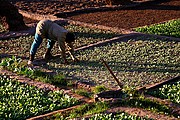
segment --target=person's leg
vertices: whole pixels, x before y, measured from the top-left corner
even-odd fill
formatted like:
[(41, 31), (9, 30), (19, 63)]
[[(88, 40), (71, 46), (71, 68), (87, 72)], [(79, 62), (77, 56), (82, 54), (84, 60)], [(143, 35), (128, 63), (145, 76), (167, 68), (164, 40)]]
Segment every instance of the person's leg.
[(30, 61), (33, 61), (38, 48), (42, 42), (43, 39), (42, 39), (40, 35), (36, 34), (35, 33), (35, 37), (30, 49)]
[(51, 51), (55, 43), (55, 41), (48, 39), (47, 48), (47, 50), (44, 57), (46, 59), (51, 59), (52, 58)]

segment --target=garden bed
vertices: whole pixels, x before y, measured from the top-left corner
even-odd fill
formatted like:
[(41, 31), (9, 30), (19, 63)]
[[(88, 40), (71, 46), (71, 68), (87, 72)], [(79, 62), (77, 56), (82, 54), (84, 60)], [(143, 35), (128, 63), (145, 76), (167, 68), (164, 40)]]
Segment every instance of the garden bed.
[[(143, 45), (148, 44), (149, 48), (151, 48), (149, 50), (145, 47), (146, 48), (145, 51), (148, 51), (151, 53), (151, 49), (152, 49), (151, 45), (155, 47), (154, 50), (157, 50), (157, 52), (159, 47), (162, 48), (158, 50), (162, 50), (163, 50), (163, 46), (167, 49), (165, 50), (170, 52), (170, 53), (174, 52), (176, 53), (170, 54), (169, 53), (164, 51), (165, 56), (164, 57), (167, 55), (167, 58), (169, 55), (171, 56), (170, 58), (174, 60), (173, 63), (169, 63), (166, 65), (160, 66), (160, 68), (157, 67), (159, 66), (154, 66), (155, 64), (151, 64), (154, 65), (152, 66), (148, 63), (149, 68), (146, 68), (147, 67), (145, 64), (144, 68), (145, 67), (144, 69), (148, 70), (149, 69), (150, 71), (145, 73), (147, 73), (148, 76), (152, 72), (153, 74), (157, 74), (158, 78), (159, 76), (159, 71), (163, 75), (169, 76), (169, 78), (178, 76), (178, 66), (177, 68), (175, 67), (178, 61), (176, 61), (177, 54), (178, 54), (176, 50), (179, 50), (178, 46), (175, 46), (179, 43), (177, 41), (161, 40), (154, 40), (154, 38), (151, 38), (147, 40), (142, 38), (137, 37), (136, 40), (132, 40), (127, 39), (122, 41), (116, 40), (103, 43), (103, 42), (100, 44), (95, 46), (91, 46), (84, 49), (79, 50), (77, 54), (81, 53), (80, 57), (81, 56), (84, 54), (88, 60), (86, 63), (86, 66), (90, 64), (90, 63), (93, 64), (88, 67), (85, 67), (81, 69), (79, 69), (78, 65), (82, 67), (85, 65), (83, 64), (82, 66), (82, 62), (85, 62), (86, 59), (83, 58), (83, 61), (80, 63), (73, 64), (69, 65), (64, 65), (56, 61), (59, 61), (59, 58), (56, 59), (52, 61), (49, 61), (48, 65), (48, 69), (51, 70), (56, 70), (56, 72), (62, 72), (63, 68), (65, 71), (73, 70), (72, 72), (77, 69), (78, 70), (85, 70), (82, 72), (77, 73), (85, 73), (86, 68), (89, 72), (88, 72), (85, 74), (94, 73), (89, 71), (91, 70), (95, 70), (90, 68), (92, 67), (93, 68), (98, 67), (102, 67), (102, 69), (97, 68), (98, 72), (102, 72), (98, 70), (106, 71), (107, 72), (106, 75), (109, 75), (108, 71), (105, 69), (103, 67), (102, 63), (99, 62), (99, 59), (98, 58), (96, 62), (96, 57), (95, 55), (91, 55), (91, 50), (95, 51), (99, 49), (101, 49), (101, 53), (99, 50), (98, 54), (101, 56), (102, 49), (103, 50), (108, 50), (112, 52), (118, 49), (114, 49), (113, 46), (116, 45), (120, 44), (122, 48), (124, 45), (128, 48), (131, 48), (131, 44), (132, 45), (134, 45), (132, 47), (135, 48), (137, 47), (140, 51), (141, 49), (139, 48), (143, 48)], [(176, 73), (175, 71), (177, 71), (177, 74), (172, 73), (165, 74), (167, 73), (167, 68), (168, 66), (171, 72), (172, 70)], [(111, 62), (114, 64), (109, 64), (109, 61), (108, 63), (114, 72), (116, 68), (113, 67), (111, 66), (118, 62)], [(159, 81), (153, 81), (156, 79), (152, 78), (151, 81), (153, 85), (155, 83)], [(128, 67), (129, 68), (131, 67), (124, 66), (121, 65), (122, 68), (125, 68), (125, 73)], [(157, 70), (157, 73), (152, 71), (150, 70), (151, 66), (155, 70)], [(137, 77), (139, 81), (138, 74), (141, 76), (142, 74), (140, 71), (138, 72), (137, 73)], [(105, 46), (111, 46), (111, 49), (104, 49)], [(88, 52), (88, 55), (93, 56), (93, 57), (89, 59), (86, 55), (87, 55)], [(162, 71), (163, 66), (166, 67), (165, 71)], [(132, 73), (131, 76), (136, 74), (133, 74), (137, 72), (135, 72), (132, 71), (133, 75)], [(92, 59), (95, 62), (88, 62)], [(55, 66), (56, 63), (56, 66), (52, 67), (52, 62)], [(147, 76), (144, 73), (143, 78)], [(74, 77), (73, 80), (74, 80), (78, 79), (73, 76)], [(111, 78), (111, 74), (110, 76), (111, 80), (113, 81), (115, 81)], [(110, 87), (108, 88), (113, 88), (113, 86), (108, 86)], [(100, 77), (101, 78), (102, 77), (98, 76), (98, 81)], [(160, 78), (162, 79), (158, 79), (163, 81), (161, 76)], [(112, 85), (118, 85), (114, 82), (114, 84)], [(142, 83), (140, 83), (140, 87), (142, 85), (143, 87)], [(131, 73), (131, 69), (130, 71), (127, 73)], [(152, 50), (152, 54), (155, 55), (153, 52)], [(150, 76), (147, 78), (149, 79), (151, 77)], [(108, 55), (113, 55), (112, 53)], [(118, 59), (113, 59), (116, 60), (120, 60)], [(171, 77), (168, 75), (172, 75), (172, 76)], [(168, 77), (165, 79), (164, 80), (168, 79)], [(127, 83), (130, 84), (130, 81)], [(173, 48), (171, 51), (171, 47)], [(133, 51), (135, 50), (131, 50), (129, 51)], [(83, 51), (82, 53), (79, 51)], [(159, 56), (159, 59), (161, 59), (161, 58)], [(64, 69), (67, 68), (68, 67), (69, 69)], [(176, 75), (174, 76), (173, 76), (173, 74)], [(108, 58), (105, 59), (108, 60)], [(141, 62), (143, 62), (142, 59)], [(161, 60), (159, 61), (160, 63), (161, 61)], [(96, 65), (97, 63), (98, 65), (98, 66)], [(86, 75), (85, 78), (87, 78)], [(87, 81), (86, 81), (87, 83), (89, 82)], [(134, 82), (137, 83), (137, 82), (138, 81)], [(101, 85), (103, 84), (101, 83), (100, 83)], [(108, 53), (107, 51), (106, 54)], [(147, 54), (146, 52), (144, 53)], [(116, 57), (119, 58), (121, 57)], [(158, 60), (157, 58), (157, 60), (156, 63)], [(167, 60), (170, 61), (172, 60)], [(65, 68), (62, 67), (64, 66)], [(74, 67), (73, 69), (71, 68)], [(85, 76), (80, 76), (83, 77)], [(123, 77), (126, 78), (128, 77)], [(135, 77), (130, 77), (133, 78)], [(108, 85), (107, 83), (106, 86)], [(166, 59), (162, 59), (164, 60)]]
[(16, 80), (10, 79), (4, 75), (0, 75), (0, 81), (1, 85), (0, 89), (1, 95), (2, 96), (0, 100), (1, 102), (1, 112), (0, 114), (1, 118), (12, 119), (24, 119), (28, 118), (52, 111), (59, 109), (67, 108), (79, 104), (79, 101), (75, 98), (71, 97), (66, 94), (63, 93), (63, 90), (56, 91), (52, 91), (48, 92), (30, 85), (17, 82)]
[[(168, 47), (170, 51), (172, 46), (174, 53), (177, 44), (177, 51), (179, 50), (178, 43), (174, 42), (163, 42), (158, 40), (152, 41), (144, 40), (140, 37), (139, 40), (134, 41), (130, 40), (126, 42), (118, 41), (120, 42), (115, 42), (111, 44), (107, 42), (105, 45), (100, 45), (95, 47), (93, 46), (89, 48), (84, 49), (77, 51), (77, 55), (81, 62), (67, 66), (69, 69), (67, 73), (71, 76), (75, 78), (83, 81), (83, 80), (91, 82), (98, 84), (102, 84), (108, 86), (110, 88), (117, 87), (117, 85), (113, 78), (106, 69), (100, 61), (101, 58), (105, 59), (117, 77), (124, 85), (131, 86), (141, 87), (148, 84), (153, 84), (179, 75), (178, 68), (176, 62), (176, 58), (179, 56), (175, 52), (173, 57), (171, 53), (163, 52), (163, 47)], [(61, 71), (65, 68), (55, 60), (56, 61), (49, 62), (49, 67), (55, 67)], [(174, 60), (173, 64), (171, 63), (166, 64), (166, 60), (168, 62)], [(140, 52), (144, 53), (144, 57), (143, 54), (135, 54)], [(161, 48), (155, 47), (155, 48), (152, 46), (158, 46)], [(163, 53), (165, 55), (159, 55)], [(81, 67), (85, 65), (87, 67)], [(163, 58), (159, 56), (164, 56)], [(174, 48), (173, 44), (175, 45)], [(163, 63), (163, 65), (160, 64)], [(148, 43), (148, 48), (147, 46)]]
[[(177, 7), (180, 3), (176, 0), (160, 2), (152, 2), (151, 7), (148, 7), (146, 3), (141, 5), (136, 10), (136, 7), (126, 8), (121, 7), (117, 9), (114, 6), (103, 8), (101, 12), (97, 12), (85, 14), (81, 14), (73, 16), (70, 14), (73, 10), (67, 10), (67, 6), (63, 8), (65, 12), (69, 24), (64, 26), (69, 30), (75, 32), (77, 39), (75, 45), (75, 54), (80, 59), (80, 63), (72, 63), (68, 65), (62, 64), (61, 56), (59, 56), (58, 45), (56, 44), (52, 52), (57, 57), (53, 60), (51, 60), (44, 64), (39, 64), (38, 69), (60, 74), (63, 73), (66, 77), (66, 79), (74, 82), (76, 88), (87, 88), (88, 92), (84, 95), (91, 94), (89, 92), (96, 86), (103, 85), (110, 89), (116, 90), (120, 88), (109, 72), (99, 60), (103, 57), (117, 77), (124, 86), (124, 89), (129, 90), (130, 93), (128, 97), (117, 96), (116, 92), (114, 90), (115, 96), (107, 96), (109, 97), (99, 95), (103, 98), (111, 99), (111, 109), (107, 110), (106, 106), (102, 104), (99, 107), (96, 102), (92, 105), (88, 103), (93, 99), (84, 99), (87, 104), (83, 109), (75, 110), (75, 113), (70, 114), (70, 116), (75, 116), (80, 119), (83, 115), (86, 119), (97, 113), (97, 112), (114, 113), (109, 115), (105, 114), (96, 116), (106, 117), (111, 117), (121, 110), (127, 113), (137, 115), (144, 118), (147, 114), (149, 118), (168, 119), (172, 119), (176, 120), (179, 113), (179, 109), (175, 104), (168, 101), (166, 102), (162, 102), (165, 100), (152, 97), (146, 97), (151, 100), (144, 99), (143, 96), (137, 96), (135, 88), (145, 87), (163, 82), (172, 78), (180, 76), (179, 64), (179, 39), (177, 36), (171, 37), (165, 37), (157, 35), (152, 35), (137, 33), (133, 31), (133, 28), (157, 23), (179, 18), (179, 12)], [(23, 63), (27, 63), (30, 46), (33, 40), (34, 26), (32, 31), (23, 33), (16, 37), (19, 33), (17, 32), (14, 39), (13, 32), (7, 38), (2, 38), (0, 41), (0, 60), (9, 57), (15, 56), (22, 59)], [(36, 16), (39, 13), (46, 17), (47, 14), (54, 20), (67, 20), (67, 19), (62, 19), (51, 15), (60, 13), (61, 10), (58, 9), (59, 5), (55, 4), (59, 1), (51, 2), (51, 12), (46, 13), (49, 8), (45, 9), (41, 1), (35, 2), (19, 1), (15, 4), (24, 10), (34, 12)], [(9, 75), (10, 77), (18, 79), (24, 83), (34, 85), (43, 89), (52, 90), (60, 89), (58, 87), (53, 85), (42, 82), (33, 81), (32, 78), (26, 78), (23, 76), (8, 71), (2, 70), (3, 75)], [(61, 110), (59, 110), (39, 116), (31, 119), (37, 119), (50, 117), (57, 113), (61, 113), (65, 114), (75, 108), (74, 107)], [(36, 58), (42, 61), (41, 56), (44, 54), (46, 43), (43, 43), (38, 52)], [(33, 20), (25, 18), (26, 23), (36, 23), (41, 17), (39, 14), (39, 19)], [(70, 87), (70, 89), (65, 87), (70, 96), (74, 96), (76, 95)], [(13, 68), (14, 72), (20, 70), (27, 70), (22, 67)], [(91, 110), (87, 112), (88, 108), (94, 108), (94, 114)], [(109, 8), (112, 11), (103, 11), (103, 9)], [(85, 116), (86, 112), (91, 113), (89, 117)], [(71, 5), (74, 10), (77, 9), (70, 4), (64, 4), (66, 5)], [(25, 9), (29, 7), (30, 3), (32, 3), (30, 9)], [(85, 97), (79, 96), (79, 99), (83, 99)], [(99, 5), (104, 5), (100, 1)], [(94, 106), (98, 106), (100, 111)], [(88, 1), (92, 3), (96, 1)], [(38, 11), (34, 9), (38, 7)], [(103, 92), (101, 93), (103, 94), (109, 91)], [(116, 100), (112, 100), (114, 98), (118, 98)], [(128, 116), (124, 112), (123, 115)], [(117, 19), (123, 22), (116, 21)], [(83, 23), (88, 22), (93, 24)], [(157, 102), (153, 100), (158, 99)], [(76, 114), (79, 113), (80, 117)], [(164, 14), (161, 17), (160, 14)], [(84, 7), (89, 7), (85, 5)], [(168, 10), (163, 10), (168, 8)], [(29, 15), (34, 15), (30, 13)], [(31, 77), (27, 75), (26, 77)]]
[[(102, 84), (113, 87), (117, 87), (116, 83), (112, 77), (100, 61), (101, 58), (105, 59), (108, 63), (110, 67), (121, 81), (128, 86), (132, 86), (141, 87), (148, 84), (152, 84), (178, 76), (178, 54), (179, 49), (178, 42), (174, 41), (170, 41), (152, 40), (155, 38), (150, 38), (150, 40), (143, 38), (136, 37), (136, 40), (130, 39), (126, 39), (126, 41), (118, 40), (111, 41), (112, 43), (105, 42), (105, 43), (97, 45), (98, 46), (85, 47), (85, 49), (80, 49), (76, 52), (76, 56), (80, 59), (80, 63), (73, 63), (69, 65), (63, 65), (60, 57), (56, 59), (49, 61), (46, 65), (41, 67), (46, 67), (51, 70), (55, 70), (66, 75), (70, 79), (78, 80), (87, 82), (91, 82), (93, 84)], [(18, 57), (21, 57), (26, 60), (28, 59), (23, 57), (24, 55), (28, 56), (31, 43), (33, 41), (33, 37), (29, 37), (19, 38), (15, 40), (5, 40), (1, 42), (4, 47), (2, 50), (3, 54), (7, 54), (6, 56), (14, 55)], [(46, 44), (43, 44), (36, 56), (43, 56), (43, 52), (45, 48)], [(17, 45), (19, 48), (19, 45), (23, 45), (22, 46), (28, 50), (22, 50), (16, 47)], [(54, 55), (59, 53), (55, 50), (59, 47), (56, 44), (56, 48), (52, 51)], [(6, 44), (10, 42), (12, 44)], [(139, 57), (139, 51), (141, 54)], [(165, 57), (159, 57), (163, 55)], [(79, 46), (78, 43), (77, 41), (77, 46)], [(118, 47), (120, 49), (115, 49)], [(146, 46), (148, 43), (148, 47)], [(85, 42), (86, 45), (86, 39)], [(26, 43), (29, 42), (29, 44)], [(93, 75), (96, 74), (96, 76)]]

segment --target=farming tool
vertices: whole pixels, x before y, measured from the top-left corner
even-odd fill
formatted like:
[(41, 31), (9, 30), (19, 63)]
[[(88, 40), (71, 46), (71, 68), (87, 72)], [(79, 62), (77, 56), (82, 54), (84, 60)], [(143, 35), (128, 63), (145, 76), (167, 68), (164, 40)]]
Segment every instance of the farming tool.
[(121, 83), (120, 82), (114, 74), (113, 72), (108, 65), (104, 59), (101, 59), (102, 62), (111, 74), (117, 83), (121, 90), (123, 88), (123, 84)]
[(117, 101), (124, 99), (123, 96), (126, 94), (122, 91), (123, 85), (117, 78), (114, 74), (113, 72), (108, 65), (104, 59), (100, 59), (104, 65), (108, 70), (115, 80), (120, 88), (121, 89), (115, 90), (105, 91), (97, 94), (95, 95), (94, 96), (94, 100), (97, 101), (106, 101), (114, 99), (112, 100)]

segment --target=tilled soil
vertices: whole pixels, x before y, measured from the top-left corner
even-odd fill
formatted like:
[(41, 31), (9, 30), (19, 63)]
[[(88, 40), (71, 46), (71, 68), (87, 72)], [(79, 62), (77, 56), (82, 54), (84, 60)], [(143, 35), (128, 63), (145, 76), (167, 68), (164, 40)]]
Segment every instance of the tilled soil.
[(14, 4), (20, 9), (31, 13), (46, 14), (54, 14), (62, 12), (67, 12), (71, 11), (78, 10), (86, 8), (95, 7), (103, 6), (106, 4), (102, 1), (96, 2), (96, 0), (22, 0), (9, 0)]
[[(72, 20), (79, 21), (87, 23), (102, 25), (112, 27), (122, 28), (127, 29), (131, 29), (137, 27), (158, 23), (174, 19), (176, 19), (180, 18), (180, 1), (178, 0), (156, 0), (152, 2), (145, 2), (143, 3), (144, 0), (138, 0), (142, 2), (142, 3), (142, 4), (138, 6), (132, 7), (115, 9), (110, 11), (106, 10), (107, 11), (95, 12), (86, 13), (82, 12), (78, 12), (78, 14), (71, 15), (66, 15), (67, 18)], [(34, 1), (28, 0), (24, 1), (18, 0), (11, 0), (13, 4), (15, 4), (19, 9), (32, 13), (37, 13), (43, 15), (58, 15), (58, 13), (69, 12), (71, 12), (77, 10), (89, 8), (96, 8), (101, 7), (107, 5), (101, 0), (98, 2), (95, 0), (32, 0)], [(30, 23), (29, 19), (27, 22)]]
[(118, 10), (114, 11), (99, 12), (84, 14), (77, 15), (68, 17), (68, 19), (79, 21), (87, 23), (104, 25), (105, 26), (121, 28), (127, 29), (131, 29), (137, 27), (154, 24), (174, 19), (176, 19), (180, 18), (180, 1), (178, 0), (170, 0), (172, 1), (164, 2), (163, 2), (159, 4), (154, 3), (149, 5), (150, 4), (146, 4), (139, 6), (131, 8)]

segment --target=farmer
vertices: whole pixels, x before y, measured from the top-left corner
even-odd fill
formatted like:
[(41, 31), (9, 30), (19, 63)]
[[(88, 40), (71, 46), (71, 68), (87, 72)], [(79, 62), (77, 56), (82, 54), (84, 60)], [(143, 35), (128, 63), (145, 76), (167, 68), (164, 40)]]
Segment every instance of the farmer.
[(33, 61), (38, 48), (42, 42), (43, 38), (46, 38), (48, 40), (46, 54), (45, 52), (44, 58), (47, 60), (52, 58), (51, 50), (56, 41), (57, 41), (59, 45), (59, 49), (60, 49), (62, 53), (62, 57), (64, 61), (65, 64), (68, 64), (68, 62), (66, 58), (66, 54), (65, 51), (66, 47), (65, 43), (66, 44), (69, 46), (70, 50), (68, 51), (70, 55), (74, 62), (77, 62), (78, 60), (74, 55), (73, 42), (75, 41), (75, 37), (73, 33), (67, 31), (67, 30), (60, 26), (56, 23), (50, 20), (41, 20), (37, 25), (36, 30), (35, 37), (30, 49), (30, 58), (28, 62), (29, 65), (34, 63), (33, 62)]

